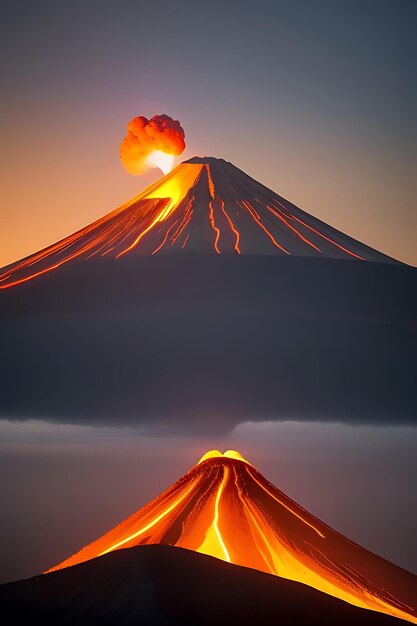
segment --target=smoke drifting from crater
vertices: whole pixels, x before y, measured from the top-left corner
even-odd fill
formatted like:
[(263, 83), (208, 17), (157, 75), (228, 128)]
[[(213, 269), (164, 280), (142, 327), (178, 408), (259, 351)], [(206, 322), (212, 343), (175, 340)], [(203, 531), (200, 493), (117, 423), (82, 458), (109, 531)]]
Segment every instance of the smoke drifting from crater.
[(143, 116), (138, 116), (132, 119), (128, 125), (128, 131), (120, 146), (120, 157), (123, 165), (127, 172), (134, 175), (138, 175), (143, 173), (150, 167), (155, 167), (155, 163), (149, 158), (154, 152), (163, 153), (167, 155), (176, 156), (180, 155), (185, 149), (185, 133), (179, 122), (164, 114), (162, 115), (156, 115), (149, 120)]

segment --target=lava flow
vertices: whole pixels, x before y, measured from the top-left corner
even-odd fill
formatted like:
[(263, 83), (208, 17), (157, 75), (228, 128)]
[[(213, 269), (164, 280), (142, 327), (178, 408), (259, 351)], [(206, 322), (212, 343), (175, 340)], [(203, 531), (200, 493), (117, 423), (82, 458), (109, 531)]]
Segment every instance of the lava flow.
[(392, 615), (416, 623), (417, 577), (377, 556), (347, 539), (314, 517), (271, 484), (247, 461), (236, 451), (228, 451), (223, 455), (215, 450), (205, 454), (193, 468), (162, 494), (98, 539), (61, 563), (51, 568), (49, 572), (71, 566), (106, 554), (115, 550), (146, 544), (162, 544), (177, 546), (213, 556), (231, 563), (252, 568), (305, 584), (357, 606)]
[[(0, 290), (24, 283), (68, 264), (111, 258), (173, 254), (242, 255), (270, 255), (336, 258), (361, 261), (393, 262), (390, 258), (338, 231), (306, 213), (222, 159), (196, 157), (183, 163), (134, 198), (104, 217), (60, 241), (5, 268), (0, 273)], [(154, 151), (149, 157), (164, 171), (170, 169), (172, 156)]]

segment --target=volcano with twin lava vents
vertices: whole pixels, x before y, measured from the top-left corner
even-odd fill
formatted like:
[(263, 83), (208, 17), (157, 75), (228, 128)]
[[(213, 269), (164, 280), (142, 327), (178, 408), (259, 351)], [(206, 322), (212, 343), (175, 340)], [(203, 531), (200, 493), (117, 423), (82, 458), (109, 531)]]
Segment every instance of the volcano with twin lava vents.
[(245, 459), (236, 451), (228, 451), (224, 455), (215, 450), (205, 454), (195, 466), (166, 491), (114, 528), (61, 563), (51, 568), (49, 572), (76, 565), (118, 550), (148, 544), (162, 544), (180, 547), (219, 558), (230, 563), (251, 568), (305, 584), (356, 606), (377, 611), (417, 623), (417, 577), (377, 556), (347, 539), (313, 516), (270, 483)]

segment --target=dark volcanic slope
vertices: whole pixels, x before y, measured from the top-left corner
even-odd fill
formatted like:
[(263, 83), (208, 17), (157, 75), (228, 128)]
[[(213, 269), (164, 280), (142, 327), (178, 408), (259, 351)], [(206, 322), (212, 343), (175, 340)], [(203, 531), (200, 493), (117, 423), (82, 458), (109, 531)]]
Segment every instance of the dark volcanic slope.
[(0, 274), (0, 289), (15, 286), (56, 270), (64, 265), (108, 258), (120, 259), (125, 256), (178, 254), (239, 255), (244, 254), (336, 258), (359, 261), (394, 262), (390, 258), (340, 232), (303, 211), (223, 159), (206, 157), (189, 159), (166, 176), (114, 211), (66, 238), (4, 269)]
[(228, 564), (213, 558), (177, 548), (162, 546), (143, 546), (119, 551), (67, 569), (0, 587), (0, 601), (2, 621), (6, 624), (39, 622), (45, 626), (89, 626), (93, 624), (121, 626), (134, 624), (195, 626), (199, 624), (221, 625), (242, 624), (283, 625), (298, 624), (328, 626), (359, 624), (365, 626), (388, 626), (407, 622), (375, 612), (357, 608), (298, 583), (292, 582), (252, 570)]

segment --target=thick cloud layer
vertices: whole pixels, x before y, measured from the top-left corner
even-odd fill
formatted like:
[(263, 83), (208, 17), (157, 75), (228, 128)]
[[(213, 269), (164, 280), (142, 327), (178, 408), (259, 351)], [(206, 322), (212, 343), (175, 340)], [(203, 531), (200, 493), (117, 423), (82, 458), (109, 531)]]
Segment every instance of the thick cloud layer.
[(146, 160), (152, 152), (159, 151), (176, 156), (180, 155), (185, 150), (185, 133), (179, 122), (166, 115), (156, 115), (149, 120), (145, 117), (141, 116), (137, 116), (130, 121), (128, 125), (128, 131), (120, 146), (120, 157), (123, 165), (128, 173), (137, 175), (142, 173), (150, 167)]
[(379, 424), (416, 423), (417, 398), (412, 362), (416, 350), (417, 272), (413, 268), (383, 264), (272, 257), (202, 257), (185, 257), (135, 258), (68, 267), (39, 280), (2, 293), (1, 345), (3, 367), (0, 416), (21, 419), (32, 417), (67, 422), (101, 424), (140, 424), (149, 432), (221, 433), (246, 420), (305, 420)]

